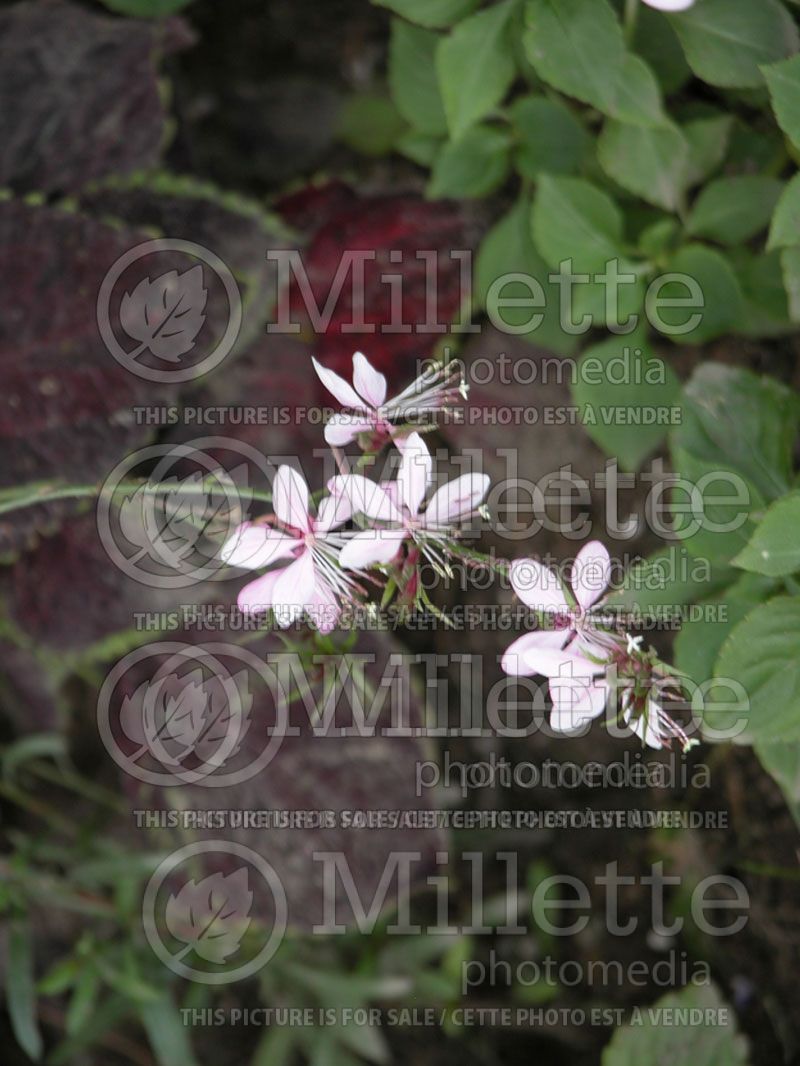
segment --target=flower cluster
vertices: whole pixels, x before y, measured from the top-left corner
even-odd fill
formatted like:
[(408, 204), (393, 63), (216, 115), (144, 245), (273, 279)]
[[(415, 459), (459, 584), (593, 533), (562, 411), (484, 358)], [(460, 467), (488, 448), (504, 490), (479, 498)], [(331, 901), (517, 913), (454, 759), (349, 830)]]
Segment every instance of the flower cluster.
[[(382, 588), (384, 605), (395, 596), (402, 605), (432, 607), (418, 575), (423, 559), (439, 574), (449, 574), (453, 555), (473, 558), (458, 542), (467, 521), (487, 516), (484, 503), (490, 485), (486, 474), (466, 473), (432, 491), (433, 459), (420, 431), (431, 414), (448, 410), (466, 390), (461, 379), (448, 365), (430, 367), (394, 399), (387, 400), (387, 380), (358, 352), (353, 357), (353, 384), (313, 360), (319, 379), (345, 409), (328, 422), (324, 431), (340, 472), (329, 480), (315, 505), (304, 478), (288, 465), (279, 466), (273, 485), (273, 514), (241, 525), (221, 548), (221, 558), (232, 566), (265, 572), (242, 588), (237, 601), (242, 612), (272, 612), (275, 623), (283, 628), (303, 617), (323, 634), (338, 626), (344, 607), (368, 603), (370, 585)], [(681, 687), (675, 675), (635, 639), (603, 621), (602, 610), (612, 568), (609, 553), (595, 540), (578, 552), (569, 589), (564, 587), (556, 574), (533, 559), (518, 559), (510, 565), (510, 584), (521, 601), (538, 615), (539, 628), (516, 639), (501, 658), (505, 673), (523, 676), (540, 675), (548, 679), (552, 703), (551, 724), (555, 730), (571, 734), (611, 707), (647, 745), (661, 749), (676, 740), (686, 749), (691, 742), (664, 709), (666, 703), (680, 699)], [(388, 445), (399, 459), (394, 480), (373, 480), (360, 471)], [(357, 442), (362, 455), (351, 469), (342, 447)]]
[(511, 584), (518, 597), (538, 615), (542, 627), (517, 639), (507, 650), (501, 663), (506, 673), (519, 676), (542, 675), (548, 679), (552, 705), (550, 724), (555, 731), (570, 733), (579, 731), (591, 720), (613, 706), (625, 722), (650, 748), (666, 748), (676, 741), (687, 751), (694, 743), (664, 709), (665, 703), (682, 699), (680, 680), (651, 651), (642, 650), (642, 638), (620, 633), (602, 618), (602, 608), (611, 573), (611, 561), (605, 547), (595, 540), (579, 551), (574, 563), (569, 598), (556, 574), (533, 559), (516, 560), (511, 568)]
[[(234, 567), (267, 571), (241, 589), (237, 603), (243, 612), (272, 611), (277, 625), (287, 627), (303, 615), (324, 634), (337, 626), (343, 607), (366, 601), (368, 583), (377, 580), (364, 571), (379, 566), (412, 603), (423, 594), (417, 572), (422, 557), (445, 571), (464, 523), (483, 512), (481, 506), (490, 485), (486, 474), (466, 474), (439, 488), (426, 502), (433, 476), (433, 460), (423, 438), (409, 423), (446, 409), (467, 392), (458, 374), (445, 365), (428, 368), (406, 390), (387, 402), (387, 383), (360, 352), (353, 356), (353, 384), (313, 360), (319, 379), (346, 410), (330, 419), (324, 438), (333, 448), (342, 473), (328, 481), (327, 490), (314, 508), (306, 480), (290, 466), (279, 467), (273, 485), (273, 514), (239, 526), (221, 549), (221, 559)], [(345, 468), (345, 458), (338, 449), (356, 439), (364, 456), (375, 455), (387, 444), (398, 450), (400, 461), (396, 480), (379, 483)]]

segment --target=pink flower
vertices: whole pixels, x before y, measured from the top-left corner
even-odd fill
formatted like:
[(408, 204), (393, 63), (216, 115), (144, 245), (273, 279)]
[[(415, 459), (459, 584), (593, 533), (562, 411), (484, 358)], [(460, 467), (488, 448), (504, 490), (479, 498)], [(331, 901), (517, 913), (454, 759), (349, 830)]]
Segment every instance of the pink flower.
[(387, 384), (385, 376), (374, 369), (362, 353), (356, 352), (353, 356), (353, 382), (352, 386), (339, 375), (312, 360), (316, 372), (325, 387), (347, 411), (332, 417), (325, 427), (325, 441), (332, 446), (344, 446), (361, 433), (376, 433), (386, 438), (393, 437), (398, 424), (423, 415), (445, 409), (460, 395), (465, 397), (466, 387), (462, 381), (455, 383), (461, 372), (454, 366), (440, 365), (425, 371), (407, 388), (390, 401), (386, 400)]
[(686, 10), (694, 5), (695, 0), (645, 0), (643, 1), (651, 7), (666, 12), (676, 12)]
[(344, 475), (333, 479), (332, 492), (345, 496), (352, 511), (387, 526), (362, 531), (350, 538), (342, 550), (340, 561), (344, 568), (359, 569), (373, 565), (391, 563), (406, 540), (413, 541), (439, 572), (447, 569), (446, 557), (457, 534), (457, 525), (476, 514), (489, 486), (489, 476), (481, 474), (464, 474), (438, 489), (422, 509), (432, 476), (432, 458), (420, 434), (412, 433), (401, 445), (402, 458), (396, 481), (387, 485), (380, 485), (360, 475)]
[(238, 598), (238, 606), (244, 613), (273, 610), (277, 624), (285, 628), (305, 612), (323, 633), (335, 628), (341, 609), (341, 600), (353, 600), (353, 580), (342, 572), (339, 565), (339, 552), (345, 540), (331, 531), (349, 519), (351, 513), (345, 499), (329, 497), (321, 501), (316, 518), (310, 514), (308, 488), (303, 478), (289, 466), (284, 465), (278, 468), (273, 485), (274, 525), (243, 523), (221, 548), (220, 557), (229, 565), (257, 571), (279, 561), (286, 564), (272, 569), (242, 588)]
[(539, 650), (561, 649), (579, 636), (585, 647), (591, 648), (593, 635), (596, 631), (591, 621), (591, 609), (596, 606), (607, 589), (611, 573), (611, 562), (607, 549), (597, 540), (584, 545), (576, 557), (572, 573), (572, 589), (575, 605), (569, 604), (558, 575), (533, 559), (515, 560), (511, 567), (510, 576), (511, 585), (517, 595), (528, 607), (545, 615), (554, 627), (524, 634), (511, 644), (503, 657), (502, 666), (507, 673), (526, 676), (539, 672), (532, 668), (529, 654)]
[(550, 724), (555, 731), (568, 733), (578, 731), (589, 721), (602, 714), (608, 701), (610, 687), (606, 679), (606, 664), (595, 660), (579, 648), (571, 649), (548, 648), (543, 644), (528, 650), (525, 659), (525, 673), (539, 674), (548, 678), (552, 705)]
[(516, 658), (507, 664), (504, 658), (503, 667), (511, 674), (538, 674), (547, 678), (552, 702), (550, 725), (556, 732), (575, 733), (605, 711), (612, 694), (618, 698), (623, 720), (646, 745), (657, 749), (670, 747), (676, 739), (685, 752), (697, 741), (690, 741), (686, 733), (663, 709), (665, 699), (680, 698), (680, 687), (675, 678), (663, 669), (652, 652), (641, 651), (641, 639), (599, 630), (592, 635), (591, 643), (584, 644), (580, 636), (565, 648), (546, 644), (555, 635), (552, 630), (542, 634), (543, 640), (525, 649), (523, 667), (519, 670)]

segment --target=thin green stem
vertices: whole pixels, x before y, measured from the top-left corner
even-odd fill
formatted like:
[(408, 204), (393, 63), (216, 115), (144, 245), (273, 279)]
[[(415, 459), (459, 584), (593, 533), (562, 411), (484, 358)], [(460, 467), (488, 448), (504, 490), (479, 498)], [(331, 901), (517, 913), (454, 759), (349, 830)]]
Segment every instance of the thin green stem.
[(635, 37), (639, 8), (639, 0), (626, 0), (625, 6), (624, 23), (624, 35), (626, 45), (630, 48), (632, 45)]
[[(114, 496), (120, 493), (133, 493), (145, 486), (147, 492), (156, 495), (171, 494), (176, 492), (175, 484), (151, 484), (144, 480), (119, 482), (108, 490), (105, 485), (80, 485), (68, 486), (55, 483), (41, 483), (33, 485), (13, 496), (7, 492), (0, 495), (0, 515), (44, 503), (68, 499), (98, 499), (104, 495)], [(219, 485), (215, 487), (212, 483), (190, 482), (180, 486), (180, 493), (186, 495), (231, 494), (231, 487)], [(262, 490), (249, 488), (241, 491), (242, 495), (259, 502), (272, 503), (272, 493)]]

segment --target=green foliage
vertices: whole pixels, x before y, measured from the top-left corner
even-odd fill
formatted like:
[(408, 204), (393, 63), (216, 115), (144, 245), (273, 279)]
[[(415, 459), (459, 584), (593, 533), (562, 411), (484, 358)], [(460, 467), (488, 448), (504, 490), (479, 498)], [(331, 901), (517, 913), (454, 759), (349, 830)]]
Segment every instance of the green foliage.
[(564, 102), (537, 94), (517, 98), (508, 111), (518, 145), (515, 156), (516, 168), (523, 177), (535, 181), (544, 173), (574, 173), (580, 170), (591, 142), (586, 130), (574, 113)]
[(508, 27), (515, 0), (503, 0), (498, 4), (483, 10), (459, 23), (438, 46), (436, 64), (447, 123), (453, 138), (460, 138), (471, 125), (485, 116), (502, 101), (513, 79), (515, 71), (508, 40)]
[(674, 212), (682, 205), (687, 181), (689, 146), (685, 136), (677, 126), (665, 124), (659, 127), (646, 127), (613, 120), (608, 120), (598, 141), (598, 159), (605, 172), (620, 185), (655, 206)]
[(639, 335), (611, 339), (585, 350), (578, 364), (577, 382), (573, 391), (575, 400), (581, 408), (581, 420), (588, 433), (607, 453), (615, 455), (624, 469), (635, 470), (650, 452), (654, 451), (666, 435), (669, 419), (679, 399), (680, 385), (673, 371), (649, 346)]
[(338, 132), (340, 139), (363, 154), (379, 156), (385, 155), (393, 149), (406, 129), (405, 123), (396, 106), (388, 97), (375, 93), (361, 93), (352, 96), (345, 102), (339, 117), (339, 127)]
[(515, 206), (497, 222), (484, 239), (475, 263), (475, 297), (495, 326), (510, 334), (528, 336), (538, 344), (569, 355), (574, 349), (577, 339), (560, 329), (559, 290), (548, 280), (549, 268), (533, 243), (530, 224), (530, 200), (523, 194)]
[(373, 0), (380, 6), (388, 8), (397, 14), (421, 26), (432, 28), (446, 27), (468, 15), (478, 6), (479, 0)]
[(735, 245), (745, 242), (767, 228), (782, 191), (781, 182), (767, 176), (744, 175), (718, 179), (708, 184), (696, 200), (687, 223), (687, 231), (694, 236), (706, 237), (726, 245)]
[(6, 985), (8, 996), (8, 1009), (15, 1038), (20, 1046), (33, 1061), (40, 1061), (43, 1050), (43, 1041), (38, 1029), (33, 964), (33, 948), (30, 928), (26, 920), (19, 918), (12, 921), (9, 929), (6, 966)]
[(608, 114), (614, 114), (625, 67), (626, 51), (621, 26), (608, 0), (528, 0), (525, 7), (525, 30), (524, 43), (527, 56), (541, 79), (559, 91), (598, 108)]
[(700, 0), (692, 8), (670, 17), (685, 50), (686, 59), (696, 76), (711, 85), (726, 88), (758, 88), (765, 84), (761, 66), (786, 57), (798, 50), (798, 32), (794, 19), (778, 0), (760, 0), (756, 5), (750, 0)]
[(767, 510), (746, 546), (733, 561), (735, 565), (751, 572), (771, 577), (785, 577), (800, 571), (800, 493), (794, 492), (780, 498)]
[(145, 18), (164, 18), (177, 12), (188, 6), (193, 0), (102, 0), (105, 6), (113, 11), (123, 15)]
[(796, 148), (800, 148), (800, 56), (795, 55), (790, 59), (762, 67), (762, 72), (766, 79), (776, 117), (781, 128)]
[[(717, 730), (733, 727), (737, 720), (744, 718), (747, 724), (747, 736), (753, 741), (763, 743), (800, 740), (800, 596), (779, 596), (758, 605), (737, 624), (722, 646), (714, 671), (720, 686), (719, 699), (705, 715), (706, 723)], [(732, 679), (739, 683), (747, 697), (747, 709), (729, 709), (730, 691), (725, 679)]]
[(503, 180), (508, 172), (510, 140), (507, 134), (488, 125), (481, 124), (470, 128), (459, 140), (446, 143), (436, 158), (427, 192), (430, 198), (472, 198), (486, 195), (495, 189)]
[(388, 64), (389, 83), (398, 111), (420, 134), (437, 135), (446, 134), (447, 124), (435, 70), (435, 55), (439, 38), (437, 34), (398, 19), (393, 19), (391, 29)]
[[(602, 1066), (638, 1066), (645, 1063), (652, 1064), (673, 1063), (677, 1066), (745, 1066), (748, 1061), (748, 1048), (745, 1039), (737, 1033), (731, 1008), (725, 1011), (725, 1003), (716, 987), (690, 985), (677, 992), (671, 992), (660, 998), (652, 1008), (643, 1008), (639, 1023), (619, 1028), (602, 1054)], [(720, 1018), (728, 1018), (727, 1022), (714, 1025), (685, 1025), (665, 1024), (660, 1020), (662, 1011), (689, 1010), (694, 1009), (715, 1011)]]
[[(394, 12), (388, 63), (389, 84), (398, 112), (410, 126), (393, 141), (395, 149), (431, 171), (428, 196), (482, 198), (506, 187), (532, 201), (532, 245), (516, 232), (509, 251), (516, 263), (529, 263), (533, 287), (554, 285), (544, 274), (571, 260), (573, 273), (591, 275), (572, 289), (571, 319), (557, 323), (554, 299), (536, 329), (519, 331), (531, 340), (563, 352), (574, 349), (577, 323), (613, 328), (604, 289), (608, 264), (628, 278), (619, 291), (620, 322), (635, 314), (679, 345), (700, 345), (733, 332), (755, 338), (785, 334), (800, 317), (800, 181), (793, 164), (800, 139), (798, 18), (779, 0), (699, 0), (685, 11), (668, 14), (639, 3), (625, 5), (607, 0), (497, 0), (482, 7), (471, 0), (379, 0)], [(509, 231), (508, 214), (484, 235), (489, 249), (480, 258), (482, 291), (489, 292), (488, 263), (503, 273), (497, 233)], [(702, 94), (686, 88), (692, 74), (707, 84)], [(511, 310), (508, 326), (513, 329), (527, 321)], [(515, 292), (524, 300), (525, 283), (517, 279)]]

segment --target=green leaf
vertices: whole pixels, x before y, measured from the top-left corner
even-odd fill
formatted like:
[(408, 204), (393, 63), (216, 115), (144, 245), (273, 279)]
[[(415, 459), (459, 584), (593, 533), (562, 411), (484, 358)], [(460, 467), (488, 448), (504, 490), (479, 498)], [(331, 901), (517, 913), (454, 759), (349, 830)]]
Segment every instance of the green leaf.
[[(677, 300), (692, 300), (691, 306), (660, 307), (657, 320), (651, 313), (651, 320), (656, 328), (679, 343), (701, 344), (723, 334), (734, 326), (740, 317), (743, 297), (739, 283), (730, 263), (719, 251), (697, 244), (691, 244), (681, 249), (668, 263), (667, 274), (683, 275), (687, 280), (666, 280), (652, 296), (660, 301)], [(697, 324), (693, 324), (695, 316), (700, 316)]]
[(782, 253), (777, 251), (755, 254), (746, 249), (738, 249), (733, 263), (743, 292), (742, 312), (736, 326), (736, 331), (746, 336), (761, 338), (781, 335), (791, 331), (793, 327), (789, 314), (789, 307), (781, 260)]
[(746, 546), (733, 561), (734, 565), (748, 571), (771, 577), (783, 577), (800, 571), (800, 492), (794, 492), (779, 499), (769, 508)]
[[(618, 1027), (602, 1055), (602, 1066), (653, 1066), (670, 1064), (684, 1066), (747, 1066), (748, 1048), (744, 1037), (737, 1034), (733, 1012), (725, 1003), (715, 986), (688, 985), (677, 992), (671, 992), (660, 998), (653, 1008), (642, 1008), (640, 1023)], [(715, 1012), (716, 1024), (709, 1025), (664, 1024), (661, 1011), (684, 1011), (693, 1009)]]
[(681, 231), (679, 223), (674, 218), (664, 217), (646, 227), (640, 234), (638, 240), (638, 248), (642, 255), (654, 259), (658, 259), (675, 247)]
[(656, 76), (644, 60), (630, 52), (625, 58), (621, 78), (618, 84), (616, 98), (609, 113), (613, 117), (627, 123), (649, 127), (663, 125), (667, 120), (662, 101), (660, 88)]
[(388, 61), (388, 79), (394, 101), (401, 115), (419, 132), (436, 136), (446, 134), (447, 124), (436, 75), (435, 62), (436, 49), (441, 39), (436, 33), (409, 24), (393, 18), (391, 28)]
[(398, 152), (422, 167), (430, 168), (442, 147), (442, 139), (438, 137), (416, 132), (412, 130), (402, 135), (396, 143), (395, 147)]
[(159, 1066), (196, 1066), (196, 1060), (192, 1051), (187, 1029), (183, 1022), (179, 1013), (170, 996), (165, 993), (158, 1001), (138, 1004), (138, 1012)]
[(767, 227), (784, 185), (779, 181), (765, 176), (745, 175), (722, 178), (712, 182), (703, 189), (694, 204), (687, 223), (687, 231), (694, 236), (707, 237), (728, 245), (745, 242)]
[[(675, 531), (693, 554), (727, 562), (747, 545), (754, 525), (748, 516), (788, 491), (791, 478), (793, 452), (798, 426), (798, 401), (791, 391), (775, 380), (715, 363), (701, 364), (683, 391), (683, 422), (671, 431), (672, 464), (682, 477), (695, 484), (707, 476), (701, 529), (693, 530), (697, 518), (688, 514)], [(687, 493), (681, 492), (685, 504)]]
[(762, 67), (762, 72), (766, 79), (774, 112), (781, 128), (795, 146), (800, 149), (800, 55), (786, 60)]
[(788, 297), (790, 318), (795, 322), (800, 321), (800, 247), (786, 248), (780, 252), (784, 285)]
[(6, 746), (0, 759), (0, 770), (5, 779), (10, 780), (14, 777), (18, 769), (30, 760), (40, 758), (63, 758), (67, 753), (67, 741), (62, 733), (35, 733), (30, 735), (22, 737)]
[(727, 160), (735, 173), (777, 173), (783, 170), (785, 164), (786, 148), (785, 138), (777, 127), (755, 127), (747, 123), (737, 116), (734, 120)]
[(290, 1026), (273, 1024), (267, 1028), (260, 1040), (249, 1066), (290, 1066), (293, 1060), (293, 1053), (298, 1040), (297, 1031)]
[(581, 421), (588, 434), (610, 456), (618, 458), (623, 469), (636, 471), (648, 454), (655, 450), (664, 438), (675, 413), (681, 385), (670, 367), (654, 353), (641, 334), (628, 337), (616, 337), (587, 349), (579, 360), (573, 398), (581, 409)]
[(688, 143), (679, 128), (673, 125), (651, 128), (607, 120), (598, 142), (598, 158), (605, 172), (619, 184), (648, 202), (669, 211), (676, 211), (681, 204), (685, 188), (689, 154)]
[(385, 7), (413, 22), (425, 27), (438, 28), (449, 26), (465, 17), (477, 7), (480, 0), (372, 0), (376, 5)]
[(11, 922), (9, 930), (6, 965), (6, 984), (7, 1006), (13, 1032), (18, 1044), (33, 1061), (40, 1061), (43, 1051), (43, 1042), (38, 1026), (32, 938), (30, 928), (26, 920), (16, 919)]
[(688, 603), (698, 602), (726, 588), (736, 576), (736, 571), (725, 565), (711, 564), (709, 560), (695, 558), (681, 544), (662, 548), (630, 567), (620, 588), (608, 597), (609, 608), (635, 611), (648, 616), (662, 618), (668, 613), (670, 618), (674, 609)]
[(688, 617), (683, 623), (674, 645), (675, 667), (690, 677), (701, 686), (713, 678), (715, 664), (723, 644), (735, 627), (754, 608), (766, 600), (773, 590), (775, 583), (752, 575), (744, 575), (720, 595), (697, 606), (702, 610), (702, 617)]
[(793, 247), (800, 244), (800, 174), (796, 174), (785, 187), (775, 209), (770, 230), (768, 245), (768, 250)]
[(800, 827), (800, 740), (788, 743), (782, 740), (776, 742), (756, 743), (754, 749), (763, 767), (777, 783), (781, 790), (793, 817)]
[[(755, 743), (779, 741), (788, 742), (800, 739), (800, 597), (776, 597), (755, 608), (734, 629), (723, 645), (715, 667), (715, 676), (721, 679), (732, 679), (741, 685), (749, 700), (749, 708), (747, 733)], [(726, 685), (711, 691), (705, 721), (716, 730), (728, 729), (747, 712), (740, 710), (724, 710), (722, 704), (731, 697)]]
[(607, 0), (528, 0), (525, 10), (525, 29), (523, 41), (527, 56), (541, 78), (560, 91), (592, 105), (608, 114), (614, 113), (627, 58), (621, 27), (613, 9)]
[(135, 17), (150, 18), (162, 18), (173, 14), (187, 6), (192, 0), (101, 0), (107, 8), (118, 13)]
[[(475, 283), (476, 297), (487, 311), (491, 321), (500, 331), (521, 335), (545, 348), (571, 355), (578, 338), (563, 331), (560, 324), (560, 289), (548, 281), (549, 269), (534, 245), (530, 230), (530, 201), (524, 194), (509, 212), (495, 224), (485, 237), (477, 254), (475, 268)], [(544, 308), (532, 307), (530, 303), (538, 301), (539, 290), (524, 280), (509, 280), (500, 284), (499, 279), (518, 273), (537, 282), (544, 294)], [(526, 331), (524, 327), (536, 313), (545, 316), (534, 330)], [(525, 300), (529, 305), (512, 306), (513, 300)]]
[(98, 972), (90, 962), (81, 972), (75, 984), (65, 1019), (65, 1028), (68, 1036), (75, 1036), (82, 1030), (92, 1015), (95, 1009), (100, 989), (100, 980)]
[(764, 77), (759, 66), (787, 57), (798, 50), (798, 32), (794, 20), (778, 0), (701, 0), (685, 11), (670, 17), (683, 45), (688, 63), (698, 77), (712, 85), (725, 88), (756, 88), (764, 85)]
[(623, 231), (623, 218), (618, 206), (607, 194), (588, 182), (581, 179), (543, 175), (540, 181), (532, 215), (534, 240), (538, 249), (550, 267), (557, 268), (563, 260), (572, 259), (577, 272), (600, 273), (608, 261), (618, 257)]
[(383, 156), (392, 151), (401, 135), (408, 127), (392, 101), (387, 97), (377, 93), (366, 92), (353, 95), (346, 100), (339, 115), (338, 126), (338, 135), (341, 140), (364, 155), (375, 156)]
[(425, 194), (430, 198), (470, 198), (483, 197), (500, 185), (507, 175), (510, 167), (509, 153), (510, 141), (507, 132), (485, 125), (480, 125), (472, 128), (457, 141), (447, 142), (441, 150), (434, 164), (430, 181)]
[(515, 69), (507, 31), (515, 0), (504, 1), (472, 15), (461, 22), (438, 45), (436, 56), (436, 68), (449, 129), (453, 138), (460, 138), (473, 123), (482, 118), (502, 101), (514, 77)]
[(727, 152), (734, 120), (729, 116), (720, 114), (694, 119), (685, 123), (682, 128), (689, 147), (689, 155), (687, 165), (686, 183), (689, 188), (703, 181), (721, 165)]
[(691, 70), (685, 60), (683, 49), (670, 22), (662, 13), (640, 3), (636, 25), (636, 29), (633, 47), (645, 60), (654, 71), (665, 93), (670, 94), (681, 88), (691, 76)]
[(37, 990), (41, 995), (50, 996), (59, 995), (74, 985), (80, 971), (81, 961), (73, 956), (67, 956), (55, 964), (37, 984)]
[(698, 367), (684, 391), (685, 416), (682, 425), (674, 431), (673, 440), (676, 445), (700, 458), (736, 471), (753, 484), (764, 500), (773, 501), (789, 491), (792, 478), (794, 448), (800, 421), (800, 404), (794, 392), (773, 378), (760, 376), (746, 370), (709, 362)]
[(517, 99), (508, 111), (515, 132), (518, 146), (515, 153), (516, 167), (522, 175), (536, 181), (541, 172), (556, 173), (573, 173), (579, 169), (588, 149), (590, 139), (583, 126), (573, 113), (563, 102), (538, 95), (531, 95)]

